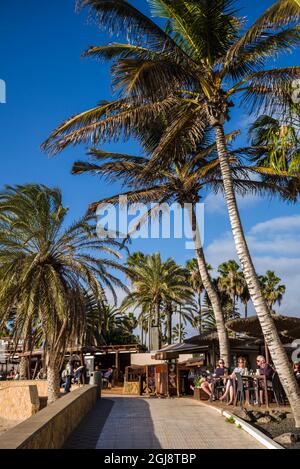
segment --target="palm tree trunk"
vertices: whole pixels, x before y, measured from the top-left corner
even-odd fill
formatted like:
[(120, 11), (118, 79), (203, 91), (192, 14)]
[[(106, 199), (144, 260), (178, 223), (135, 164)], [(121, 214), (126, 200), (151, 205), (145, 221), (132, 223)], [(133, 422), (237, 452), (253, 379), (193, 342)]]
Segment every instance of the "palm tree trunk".
[(23, 355), (20, 360), (19, 369), (20, 376), (20, 380), (27, 380), (28, 362), (28, 361), (27, 357), (23, 357)]
[(168, 307), (167, 314), (167, 326), (166, 330), (167, 334), (167, 342), (169, 346), (172, 342), (172, 307)]
[(248, 316), (248, 303), (246, 302), (244, 308), (245, 316), (246, 320)]
[(201, 336), (202, 332), (202, 311), (201, 294), (201, 290), (198, 295), (198, 301), (199, 317), (199, 333)]
[(245, 237), (237, 205), (229, 162), (229, 158), (223, 126), (216, 123), (215, 128), (216, 140), (226, 199), (232, 230), (237, 252), (239, 258), (242, 266), (245, 278), (255, 310), (259, 319), (261, 327), (275, 367), (290, 403), (295, 420), (296, 427), (300, 428), (300, 391), (284, 348), (280, 340), (278, 333), (266, 302), (263, 297), (260, 283), (253, 264)]
[(201, 243), (199, 230), (194, 206), (189, 208), (189, 212), (190, 220), (194, 236), (196, 257), (198, 264), (200, 276), (204, 287), (206, 291), (212, 306), (215, 318), (217, 331), (219, 340), (220, 358), (224, 360), (226, 368), (230, 366), (230, 349), (227, 329), (226, 329), (224, 317), (221, 305), (221, 301), (212, 281), (208, 271), (203, 249)]
[(151, 331), (152, 315), (152, 308), (148, 319), (148, 348), (150, 352), (151, 348), (151, 341), (152, 343), (151, 335)]
[(155, 307), (155, 316), (154, 325), (158, 327), (160, 322), (160, 303), (161, 302), (157, 301)]
[(60, 396), (60, 386), (59, 365), (54, 361), (50, 360), (47, 369), (48, 391), (48, 404), (55, 402)]
[(236, 309), (236, 298), (234, 294), (233, 293), (232, 298), (233, 310), (232, 315), (232, 319), (235, 319), (236, 318), (235, 314), (236, 312), (235, 307)]
[(183, 342), (182, 341), (182, 320), (181, 305), (179, 308), (179, 336), (178, 334), (179, 343)]

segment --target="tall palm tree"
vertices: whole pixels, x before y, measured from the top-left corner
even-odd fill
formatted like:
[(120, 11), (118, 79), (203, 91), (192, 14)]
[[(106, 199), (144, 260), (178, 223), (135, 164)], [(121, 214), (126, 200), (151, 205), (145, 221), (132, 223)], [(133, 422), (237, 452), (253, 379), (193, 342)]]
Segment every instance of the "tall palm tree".
[[(189, 272), (189, 280), (194, 292), (197, 297), (198, 311), (197, 326), (200, 335), (202, 332), (202, 299), (201, 297), (204, 290), (204, 286), (200, 274), (197, 259), (194, 258), (186, 262), (186, 267)], [(211, 265), (207, 264), (207, 270), (211, 272), (212, 268)]]
[(239, 298), (241, 302), (244, 306), (244, 317), (247, 318), (248, 316), (248, 304), (251, 299), (249, 290), (242, 271), (241, 271), (240, 276), (240, 280), (237, 291)]
[(151, 323), (157, 332), (157, 336), (152, 337), (152, 348), (160, 349), (161, 321), (161, 314), (163, 305), (168, 305), (169, 323), (171, 328), (172, 303), (183, 304), (189, 301), (192, 294), (192, 291), (186, 279), (186, 271), (175, 263), (173, 259), (168, 259), (163, 263), (159, 253), (147, 256), (143, 265), (138, 265), (132, 268), (135, 280), (133, 286), (133, 290), (124, 300), (121, 306), (121, 310), (127, 310), (133, 308), (142, 308), (142, 312), (146, 312), (150, 315)]
[(235, 313), (236, 307), (236, 303), (239, 296), (239, 292), (242, 287), (243, 276), (241, 274), (240, 267), (235, 260), (230, 260), (223, 263), (219, 266), (218, 271), (220, 275), (218, 282), (220, 290), (227, 293), (231, 298), (232, 302), (233, 314), (233, 319)]
[[(221, 191), (223, 187), (218, 159), (216, 155), (216, 147), (208, 132), (205, 139), (201, 142), (196, 153), (186, 155), (179, 160), (172, 163), (167, 167), (158, 168), (144, 176), (146, 168), (151, 162), (151, 158), (111, 153), (94, 149), (90, 150), (91, 162), (77, 161), (73, 167), (73, 173), (78, 174), (86, 172), (106, 177), (109, 182), (113, 182), (117, 179), (122, 180), (124, 185), (132, 190), (123, 193), (127, 198), (129, 205), (138, 202), (155, 202), (154, 206), (136, 223), (137, 227), (154, 215), (159, 210), (167, 204), (177, 203), (183, 208), (188, 210), (194, 235), (196, 259), (198, 274), (204, 287), (208, 294), (216, 317), (220, 346), (220, 353), (225, 362), (229, 364), (230, 360), (229, 343), (223, 317), (220, 299), (217, 291), (209, 274), (209, 267), (206, 262), (198, 228), (196, 205), (201, 199), (201, 193), (208, 190)], [(249, 170), (240, 164), (238, 159), (239, 153), (238, 149), (232, 152), (231, 166), (234, 177), (233, 182), (237, 191), (243, 194), (249, 189), (255, 192), (276, 191), (271, 183), (263, 183), (250, 179)], [(119, 203), (119, 195), (117, 195), (92, 204), (89, 210), (94, 211), (100, 203)], [(158, 129), (149, 129), (142, 139), (153, 138), (153, 134), (157, 134)], [(227, 134), (227, 140), (232, 140), (236, 133)], [(139, 257), (132, 261), (140, 261)]]
[(104, 298), (104, 287), (114, 290), (114, 285), (122, 287), (122, 282), (109, 272), (109, 268), (122, 269), (121, 265), (116, 260), (98, 257), (103, 253), (108, 253), (119, 260), (120, 254), (115, 248), (121, 246), (115, 241), (99, 239), (94, 226), (85, 217), (64, 229), (64, 222), (68, 211), (63, 207), (61, 193), (58, 189), (50, 189), (41, 185), (23, 185), (25, 186), (7, 187), (0, 195), (0, 321), (5, 322), (9, 317), (11, 309), (15, 308), (15, 317), (13, 325), (15, 336), (24, 328), (25, 334), (29, 323), (38, 325), (43, 331), (44, 348), (46, 353), (48, 376), (48, 398), (50, 403), (59, 396), (59, 371), (68, 342), (80, 337), (85, 323), (85, 311), (86, 305), (85, 290), (90, 290), (98, 298)]
[(137, 325), (137, 321), (133, 313), (126, 314), (118, 308), (109, 305), (105, 305), (103, 312), (103, 319), (101, 332), (104, 340), (106, 344), (127, 344), (132, 343), (137, 341), (134, 335), (133, 337), (133, 332)]
[[(128, 203), (145, 202), (155, 202), (155, 204), (136, 226), (147, 221), (147, 217), (152, 217), (165, 204), (178, 203), (182, 208), (187, 207), (191, 208), (189, 214), (194, 233), (198, 233), (198, 221), (196, 217), (196, 205), (200, 199), (200, 191), (205, 189), (222, 187), (218, 166), (218, 161), (215, 157), (215, 144), (204, 144), (198, 150), (197, 155), (190, 155), (166, 168), (158, 169), (143, 179), (143, 172), (151, 160), (147, 157), (142, 157), (110, 153), (97, 150), (91, 150), (92, 157), (96, 158), (97, 162), (88, 163), (79, 161), (73, 166), (73, 173), (77, 174), (85, 172), (105, 176), (111, 183), (117, 178), (123, 180), (124, 185), (129, 186), (132, 190), (123, 194), (127, 196)], [(215, 312), (218, 327), (221, 355), (227, 364), (230, 360), (229, 346), (219, 298), (209, 274), (208, 268), (201, 243), (195, 238), (195, 244), (198, 268), (203, 285), (209, 296)], [(118, 203), (120, 196), (114, 196), (92, 204), (89, 210), (95, 210), (99, 203)], [(242, 175), (237, 173), (237, 185), (243, 186)], [(245, 184), (250, 185), (250, 181), (245, 181)], [(232, 139), (232, 134), (227, 137)], [(259, 184), (254, 182), (255, 187)], [(168, 334), (169, 340), (172, 335)]]
[(280, 278), (276, 276), (274, 271), (270, 271), (268, 270), (264, 276), (259, 276), (262, 286), (263, 294), (268, 305), (271, 311), (273, 311), (273, 308), (276, 302), (280, 305), (284, 294), (286, 290), (286, 285), (280, 284), (281, 280)]
[(300, 392), (289, 365), (288, 358), (282, 345), (267, 304), (263, 296), (260, 282), (252, 261), (239, 214), (229, 161), (229, 154), (225, 138), (224, 125), (230, 114), (236, 96), (243, 99), (251, 111), (265, 108), (285, 112), (287, 101), (291, 100), (293, 80), (300, 77), (300, 66), (266, 68), (266, 60), (288, 51), (300, 43), (300, 30), (295, 24), (300, 14), (299, 0), (277, 0), (249, 27), (245, 29), (245, 21), (238, 17), (232, 0), (151, 0), (152, 15), (163, 17), (166, 21), (166, 29), (162, 29), (126, 0), (80, 0), (78, 5), (89, 6), (92, 17), (111, 31), (124, 32), (130, 43), (91, 47), (85, 54), (114, 61), (112, 70), (115, 90), (121, 91), (121, 99), (112, 103), (105, 103), (68, 120), (53, 132), (44, 146), (50, 154), (60, 151), (70, 144), (77, 144), (92, 137), (96, 141), (134, 134), (147, 127), (160, 111), (170, 116), (168, 129), (160, 140), (152, 159), (152, 169), (166, 162), (165, 151), (173, 146), (174, 138), (178, 138), (178, 133), (185, 136), (181, 149), (192, 148), (202, 138), (207, 122), (214, 128), (228, 211), (236, 247), (254, 307), (258, 316), (272, 357), (293, 409), (296, 425), (300, 427)]

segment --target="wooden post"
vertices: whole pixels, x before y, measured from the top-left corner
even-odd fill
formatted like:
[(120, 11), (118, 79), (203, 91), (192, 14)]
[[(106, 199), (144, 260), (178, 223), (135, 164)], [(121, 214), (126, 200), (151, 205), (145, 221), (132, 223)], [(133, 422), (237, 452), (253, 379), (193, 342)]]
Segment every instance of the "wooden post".
[(182, 341), (182, 320), (181, 305), (179, 307), (179, 343), (183, 342)]
[(177, 361), (176, 363), (176, 379), (177, 391), (177, 395), (179, 398), (181, 394), (180, 391), (180, 378), (179, 365)]
[(146, 393), (148, 397), (150, 393), (149, 390), (150, 392), (149, 387), (149, 367), (150, 366), (146, 365)]
[(119, 352), (120, 351), (116, 350), (115, 362), (116, 372), (117, 377), (117, 381), (119, 380), (119, 376), (120, 362)]
[(37, 355), (36, 363), (34, 371), (32, 378), (34, 380), (36, 376), (37, 370), (38, 365), (40, 360), (38, 356)]

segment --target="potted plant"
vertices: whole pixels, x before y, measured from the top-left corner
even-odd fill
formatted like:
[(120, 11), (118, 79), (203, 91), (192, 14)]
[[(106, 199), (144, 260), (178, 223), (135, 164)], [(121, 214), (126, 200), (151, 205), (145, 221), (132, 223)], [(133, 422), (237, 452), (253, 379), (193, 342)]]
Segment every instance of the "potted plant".
[(201, 398), (201, 385), (203, 381), (203, 378), (199, 376), (196, 376), (194, 379), (194, 398), (198, 400), (202, 399)]

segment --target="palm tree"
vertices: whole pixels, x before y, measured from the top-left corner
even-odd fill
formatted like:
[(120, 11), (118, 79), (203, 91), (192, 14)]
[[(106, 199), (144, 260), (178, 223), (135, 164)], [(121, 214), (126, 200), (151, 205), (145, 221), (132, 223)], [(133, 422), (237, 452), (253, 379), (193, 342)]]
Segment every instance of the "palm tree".
[(239, 296), (239, 292), (243, 285), (243, 275), (241, 271), (240, 272), (240, 267), (235, 260), (230, 260), (223, 263), (219, 266), (218, 271), (220, 274), (218, 281), (219, 289), (228, 294), (231, 298), (232, 302), (233, 320), (235, 314), (236, 306), (236, 302)]
[[(143, 172), (150, 162), (150, 158), (104, 152), (96, 149), (90, 151), (92, 157), (103, 164), (89, 163), (79, 161), (74, 164), (73, 173), (77, 174), (85, 172), (105, 176), (107, 180), (113, 182), (117, 177), (123, 180), (126, 185), (134, 189), (123, 194), (127, 196), (128, 203), (145, 202), (154, 201), (156, 204), (136, 226), (138, 226), (143, 222), (147, 221), (147, 217), (152, 217), (165, 204), (178, 203), (182, 208), (188, 207), (194, 234), (196, 232), (195, 242), (198, 270), (205, 289), (208, 293), (216, 315), (220, 344), (220, 352), (225, 362), (229, 364), (229, 346), (219, 298), (210, 276), (203, 249), (199, 240), (196, 212), (196, 205), (200, 198), (199, 192), (205, 189), (222, 187), (218, 165), (218, 161), (215, 157), (215, 145), (203, 142), (196, 155), (190, 155), (166, 168), (158, 169), (143, 180)], [(92, 204), (90, 210), (94, 211), (100, 203), (118, 203), (119, 195)], [(244, 182), (236, 167), (236, 183), (242, 189)], [(253, 187), (258, 187), (259, 183), (253, 182)], [(141, 260), (138, 256), (133, 262)], [(227, 138), (233, 138), (232, 133)], [(244, 183), (250, 185), (250, 180)], [(169, 341), (171, 336), (169, 333)]]
[(300, 133), (299, 105), (292, 104), (290, 107), (290, 116), (281, 116), (277, 118), (266, 115), (261, 116), (250, 126), (249, 133), (252, 147), (245, 150), (256, 165), (256, 170), (260, 175), (262, 180), (266, 182), (271, 180), (275, 182), (286, 190), (286, 196), (283, 198), (293, 202), (298, 200), (300, 189), (300, 142), (299, 131)]
[(29, 324), (40, 327), (43, 332), (44, 347), (46, 354), (48, 382), (48, 398), (50, 403), (59, 396), (59, 371), (68, 343), (81, 337), (85, 322), (86, 299), (85, 290), (90, 290), (96, 298), (104, 298), (104, 286), (112, 290), (115, 285), (122, 287), (122, 282), (109, 272), (110, 268), (118, 269), (122, 268), (116, 260), (98, 257), (102, 253), (109, 254), (119, 259), (120, 255), (114, 248), (120, 245), (115, 241), (98, 239), (95, 228), (85, 217), (67, 228), (63, 226), (67, 211), (62, 204), (61, 192), (57, 189), (50, 189), (41, 185), (23, 185), (25, 186), (7, 187), (0, 195), (0, 300), (1, 322), (5, 322), (9, 317), (11, 309), (15, 308), (15, 317), (13, 325), (14, 337), (18, 339), (18, 334), (23, 330), (25, 335)]
[(173, 312), (172, 303), (183, 304), (189, 301), (192, 293), (191, 289), (186, 279), (186, 271), (175, 263), (173, 259), (168, 259), (164, 262), (162, 262), (159, 252), (150, 256), (146, 256), (146, 260), (143, 264), (132, 267), (132, 274), (135, 279), (133, 286), (133, 290), (124, 300), (121, 306), (121, 310), (126, 310), (130, 308), (142, 308), (142, 317), (147, 313), (152, 325), (157, 332), (157, 336), (152, 336), (152, 349), (160, 349), (160, 344), (161, 314), (163, 305), (168, 306), (169, 322), (170, 325), (168, 329), (171, 328), (171, 317)]
[(244, 306), (244, 317), (247, 318), (248, 316), (248, 304), (251, 298), (250, 295), (248, 287), (244, 276), (242, 271), (240, 274), (240, 280), (237, 292), (240, 300), (241, 302)]
[(284, 294), (286, 290), (286, 285), (280, 284), (281, 280), (280, 278), (276, 276), (274, 271), (270, 271), (268, 270), (264, 276), (259, 277), (262, 285), (262, 289), (264, 297), (271, 311), (273, 311), (273, 308), (276, 302), (280, 305)]
[(183, 340), (184, 340), (187, 334), (185, 330), (185, 328), (183, 324), (181, 324), (177, 323), (172, 329), (172, 337), (175, 342), (179, 342), (179, 343)]
[[(251, 140), (251, 151), (255, 162), (261, 169), (266, 168), (273, 169), (275, 174), (279, 172), (283, 172), (283, 174), (292, 176), (299, 174), (300, 164), (300, 140), (299, 131), (300, 129), (299, 106), (292, 106), (291, 111), (292, 115), (291, 119), (277, 118), (266, 115), (262, 115), (250, 126), (249, 133)], [(264, 174), (268, 175), (267, 170)]]
[(181, 147), (182, 152), (193, 149), (202, 138), (208, 123), (214, 130), (228, 211), (236, 248), (253, 304), (261, 324), (266, 341), (275, 365), (292, 407), (297, 427), (300, 426), (300, 392), (289, 365), (288, 358), (281, 342), (269, 309), (263, 296), (261, 286), (251, 258), (237, 205), (224, 130), (225, 121), (229, 118), (235, 97), (241, 97), (251, 112), (258, 108), (284, 113), (293, 91), (292, 82), (300, 76), (300, 67), (296, 66), (270, 69), (265, 68), (266, 60), (288, 51), (300, 43), (300, 31), (296, 23), (300, 14), (299, 0), (277, 0), (247, 30), (242, 19), (238, 17), (231, 0), (151, 0), (152, 15), (163, 17), (166, 21), (166, 29), (162, 29), (127, 1), (115, 0), (79, 0), (80, 5), (89, 6), (92, 17), (111, 31), (124, 32), (130, 43), (92, 47), (86, 52), (87, 56), (114, 60), (112, 71), (115, 91), (121, 92), (121, 98), (113, 103), (103, 103), (99, 106), (69, 119), (53, 132), (44, 145), (48, 152), (54, 154), (70, 144), (77, 144), (91, 138), (96, 142), (131, 134), (135, 135), (144, 130), (162, 112), (168, 116), (168, 128), (158, 142), (148, 172), (159, 166), (167, 164), (166, 150), (171, 148), (178, 135), (184, 136)]
[[(232, 299), (230, 295), (224, 290), (219, 290), (219, 294), (221, 301), (222, 309), (224, 317), (225, 324), (232, 319), (240, 317), (240, 314), (236, 304), (234, 308)], [(212, 307), (209, 299), (206, 293), (204, 295), (202, 312), (203, 310), (203, 319), (202, 324), (203, 328), (203, 332), (211, 331), (215, 331), (217, 330), (216, 326), (216, 322), (213, 313)], [(214, 279), (215, 287), (218, 289), (220, 283), (218, 278)]]
[[(204, 290), (204, 286), (200, 274), (197, 259), (194, 258), (186, 262), (186, 267), (189, 272), (189, 280), (197, 298), (198, 309), (197, 326), (200, 335), (202, 332), (202, 303), (201, 296)], [(211, 265), (207, 264), (207, 271), (211, 271), (212, 269)]]
[[(221, 355), (227, 364), (230, 360), (229, 345), (221, 307), (220, 298), (209, 274), (209, 267), (206, 262), (199, 234), (196, 213), (196, 205), (200, 200), (200, 194), (205, 190), (220, 190), (223, 186), (220, 177), (219, 163), (215, 153), (216, 149), (207, 132), (206, 138), (202, 142), (195, 154), (187, 155), (179, 161), (172, 164), (167, 168), (158, 168), (146, 177), (143, 177), (145, 170), (152, 160), (147, 157), (142, 157), (111, 153), (95, 149), (91, 149), (89, 153), (92, 157), (92, 162), (78, 161), (73, 165), (73, 174), (79, 174), (86, 172), (106, 177), (109, 182), (114, 182), (117, 178), (123, 180), (123, 185), (134, 189), (121, 194), (127, 197), (128, 204), (134, 204), (138, 202), (156, 202), (155, 206), (147, 212), (146, 216), (142, 217), (136, 225), (136, 228), (151, 217), (166, 204), (178, 203), (182, 207), (188, 209), (193, 229), (195, 245), (196, 258), (193, 268), (197, 266), (197, 271), (193, 273), (195, 283), (200, 280), (208, 294), (216, 316)], [(232, 168), (236, 190), (243, 194), (247, 190), (258, 192), (276, 190), (270, 183), (263, 183), (251, 180), (249, 174), (249, 168), (240, 165), (238, 159), (239, 149), (232, 153)], [(117, 195), (92, 204), (89, 210), (94, 211), (99, 204), (118, 203), (121, 196)], [(148, 129), (147, 135), (142, 139), (153, 138), (153, 134), (157, 134), (158, 130)], [(133, 262), (144, 262), (142, 253), (136, 253)], [(237, 134), (234, 132), (226, 136), (229, 141)], [(201, 309), (201, 292), (198, 292), (198, 299)]]

